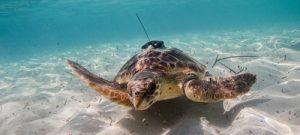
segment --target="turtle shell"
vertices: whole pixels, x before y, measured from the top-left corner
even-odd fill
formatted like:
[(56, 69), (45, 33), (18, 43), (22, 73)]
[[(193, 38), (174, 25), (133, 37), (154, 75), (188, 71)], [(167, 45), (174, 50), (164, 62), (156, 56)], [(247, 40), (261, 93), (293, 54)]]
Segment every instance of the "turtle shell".
[(140, 54), (137, 54), (130, 58), (123, 66), (118, 73), (114, 80), (120, 84), (127, 84), (129, 80), (133, 77), (133, 75), (139, 72), (146, 70), (150, 70), (154, 72), (158, 72), (163, 73), (166, 77), (171, 76), (179, 79), (183, 79), (180, 76), (190, 73), (192, 73), (198, 75), (199, 77), (203, 77), (207, 71), (205, 66), (199, 63), (198, 62), (182, 52), (181, 50), (174, 48), (170, 48), (172, 49), (149, 49), (144, 51)]

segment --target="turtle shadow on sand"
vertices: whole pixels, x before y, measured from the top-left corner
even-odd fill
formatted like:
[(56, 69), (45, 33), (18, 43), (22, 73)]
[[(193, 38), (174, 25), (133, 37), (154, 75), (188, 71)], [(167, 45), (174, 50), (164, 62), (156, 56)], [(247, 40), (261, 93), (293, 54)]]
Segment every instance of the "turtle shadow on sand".
[(233, 121), (239, 112), (245, 107), (250, 107), (258, 105), (269, 101), (271, 99), (255, 99), (244, 102), (234, 106), (229, 111), (225, 112), (223, 105), (223, 102), (211, 103), (198, 103), (192, 102), (184, 98), (176, 98), (178, 99), (169, 100), (156, 103), (152, 107), (145, 111), (139, 111), (131, 110), (128, 112), (131, 118), (124, 118), (119, 121), (117, 125), (127, 130), (132, 134), (142, 134), (144, 135), (149, 134), (153, 135), (165, 133), (170, 134), (204, 134), (201, 126), (201, 122), (200, 118), (203, 117), (212, 125), (219, 127), (228, 127)]

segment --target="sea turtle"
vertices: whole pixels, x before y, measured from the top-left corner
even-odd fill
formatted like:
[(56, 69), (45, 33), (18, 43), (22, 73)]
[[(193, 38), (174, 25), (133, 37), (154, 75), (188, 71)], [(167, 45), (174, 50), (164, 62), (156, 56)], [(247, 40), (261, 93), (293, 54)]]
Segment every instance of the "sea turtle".
[(185, 96), (189, 99), (196, 102), (216, 102), (221, 100), (234, 98), (240, 95), (242, 95), (249, 91), (251, 86), (256, 82), (256, 75), (249, 73), (245, 73), (234, 76), (222, 77), (211, 76), (207, 71), (206, 67), (182, 52), (181, 50), (174, 48), (166, 49), (163, 41), (151, 41), (142, 46), (143, 52), (135, 55), (130, 59), (126, 63), (120, 70), (113, 81), (106, 80), (90, 72), (86, 69), (75, 62), (68, 60), (67, 63), (73, 70), (73, 71), (82, 81), (105, 97), (120, 104), (128, 106), (132, 106), (137, 110), (144, 110), (148, 108), (157, 101), (166, 100), (181, 96)]

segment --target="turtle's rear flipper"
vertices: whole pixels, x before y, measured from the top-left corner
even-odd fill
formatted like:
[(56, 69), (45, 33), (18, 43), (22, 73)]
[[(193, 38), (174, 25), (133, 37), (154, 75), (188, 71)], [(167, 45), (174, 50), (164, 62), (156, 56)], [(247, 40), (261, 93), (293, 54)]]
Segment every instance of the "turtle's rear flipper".
[(128, 94), (124, 91), (126, 91), (126, 87), (125, 89), (120, 86), (119, 84), (114, 82), (108, 81), (90, 72), (86, 69), (77, 63), (70, 60), (67, 60), (67, 64), (72, 68), (75, 75), (76, 75), (84, 82), (89, 86), (98, 92), (102, 95), (111, 100), (118, 103), (125, 105), (130, 105), (130, 100), (129, 102)]
[(234, 98), (240, 95), (244, 94), (249, 91), (251, 86), (255, 83), (256, 79), (256, 75), (254, 75), (249, 73), (245, 73), (236, 76), (228, 77), (225, 78), (221, 77), (206, 77), (201, 80), (193, 79), (190, 80), (183, 84), (183, 89), (187, 98), (188, 98), (193, 101), (200, 102), (214, 102), (226, 99), (229, 99)]

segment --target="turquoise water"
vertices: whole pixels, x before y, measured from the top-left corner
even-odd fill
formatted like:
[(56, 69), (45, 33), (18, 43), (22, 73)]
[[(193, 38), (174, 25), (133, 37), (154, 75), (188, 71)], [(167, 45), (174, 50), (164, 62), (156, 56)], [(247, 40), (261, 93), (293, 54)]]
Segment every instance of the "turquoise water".
[[(3, 0), (0, 3), (0, 62), (9, 62), (19, 60), (24, 60), (34, 57), (38, 57), (56, 52), (60, 52), (68, 49), (93, 45), (100, 43), (107, 43), (119, 41), (129, 40), (137, 38), (146, 38), (136, 18), (135, 13), (139, 13), (152, 39), (157, 39), (162, 36), (195, 32), (199, 33), (224, 30), (235, 30), (259, 28), (260, 29), (272, 27), (283, 29), (286, 27), (299, 27), (300, 21), (300, 1), (296, 0), (230, 0), (226, 1), (222, 0), (195, 0), (175, 1), (154, 0), (148, 1), (126, 0), (101, 0), (97, 1), (91, 0), (78, 0), (74, 1), (68, 0), (25, 0), (21, 1)], [(138, 43), (143, 44), (143, 42)]]
[[(204, 134), (219, 135), (250, 135), (257, 134), (280, 135), (293, 135), (300, 134), (300, 1), (296, 0), (174, 0), (155, 0), (149, 1), (133, 0), (0, 0), (0, 135), (120, 135), (179, 135), (183, 134), (194, 135)], [(248, 93), (234, 99), (228, 99), (221, 102), (207, 104), (192, 102), (183, 96), (179, 98), (155, 103), (148, 110), (141, 112), (128, 108), (123, 107), (108, 100), (87, 86), (75, 76), (66, 64), (67, 58), (76, 61), (90, 71), (108, 80), (112, 80), (125, 62), (134, 55), (141, 52), (141, 46), (148, 41), (136, 17), (136, 12), (140, 16), (152, 40), (163, 40), (166, 47), (176, 47), (199, 62), (206, 65), (210, 73), (215, 76), (235, 76), (227, 67), (235, 71), (249, 72), (257, 76), (256, 82)], [(224, 60), (212, 67), (217, 55), (220, 58), (238, 55), (249, 55), (258, 57), (246, 58), (234, 58)]]

